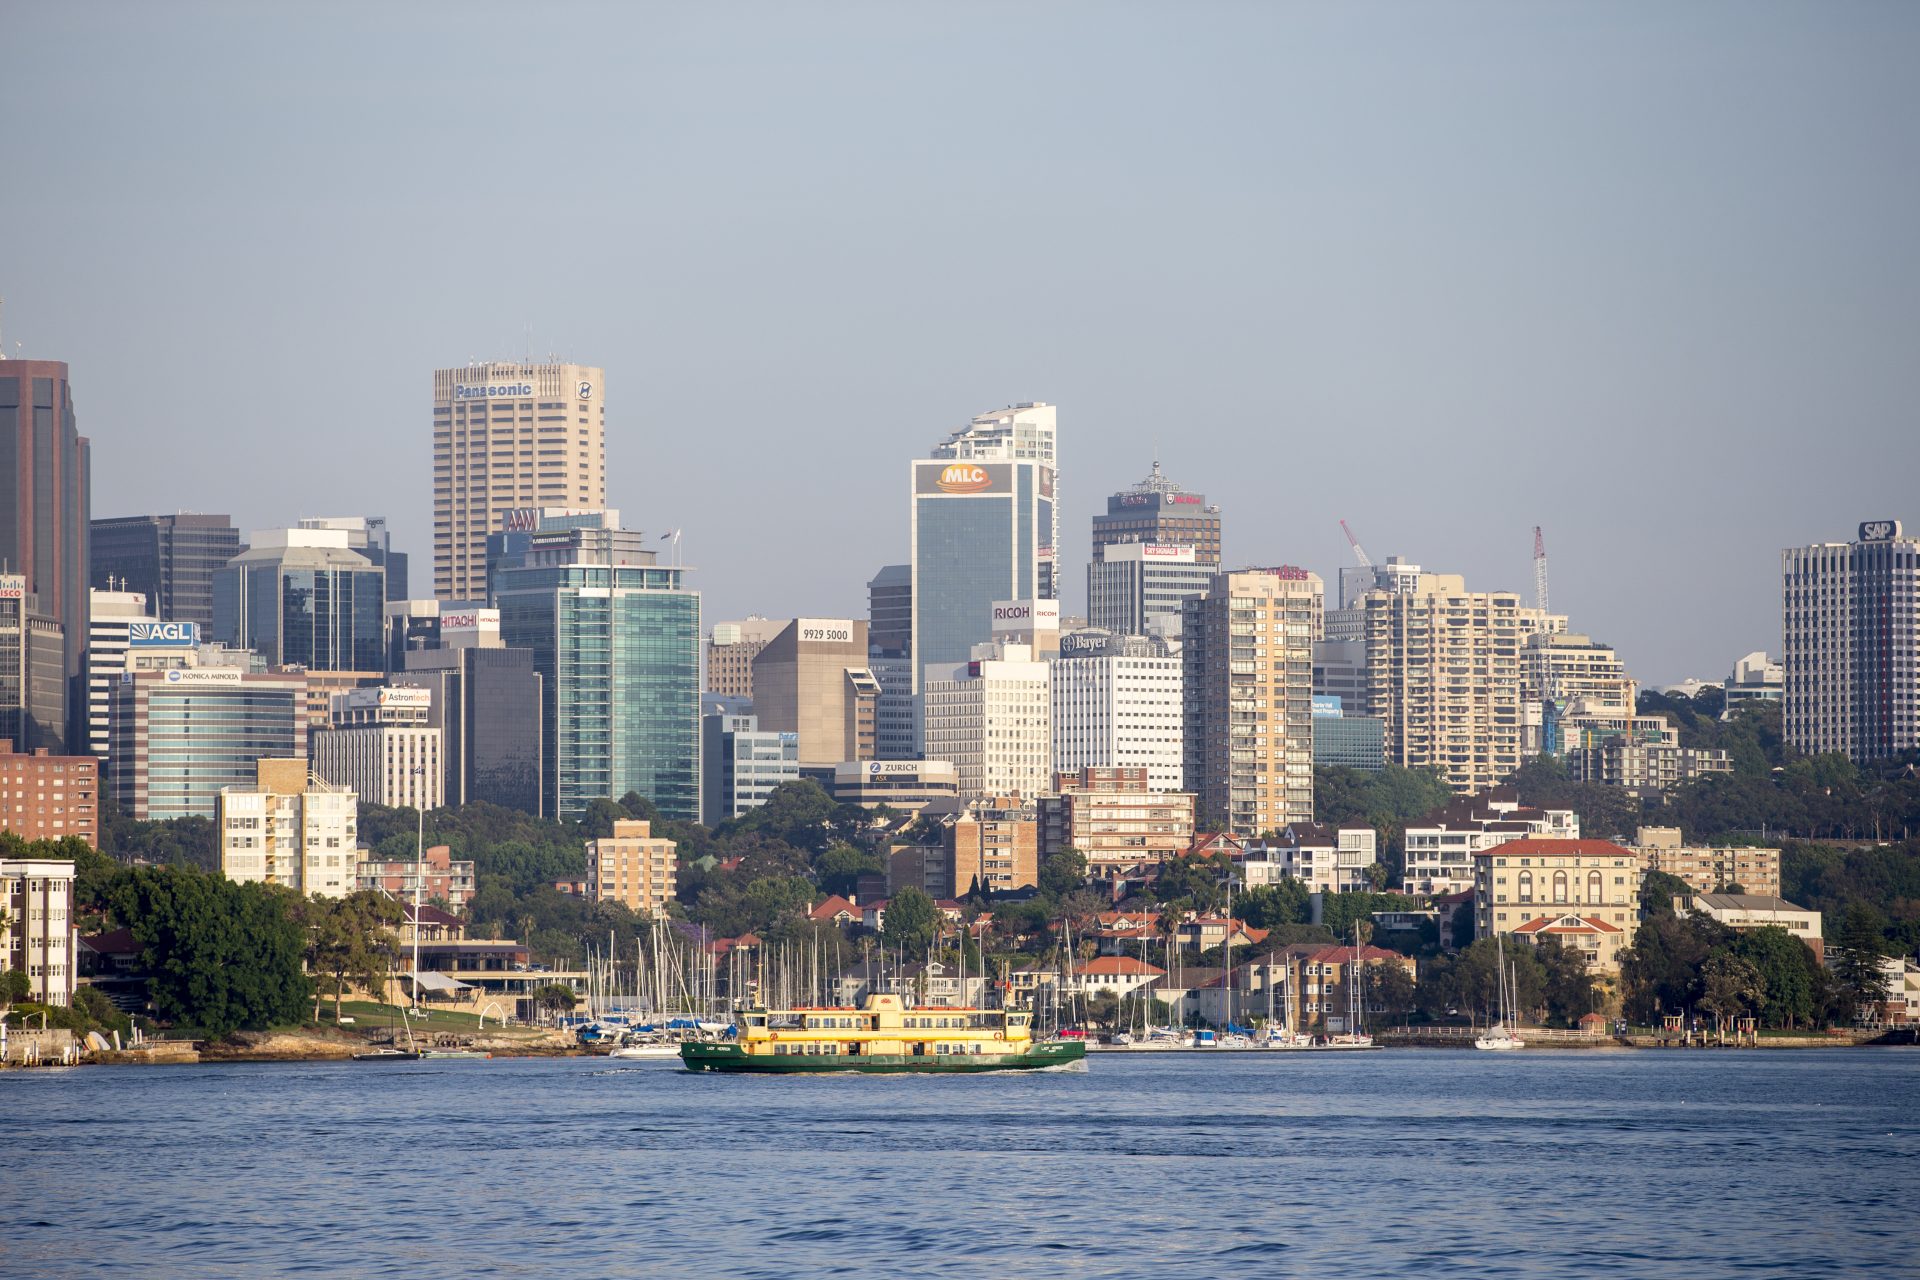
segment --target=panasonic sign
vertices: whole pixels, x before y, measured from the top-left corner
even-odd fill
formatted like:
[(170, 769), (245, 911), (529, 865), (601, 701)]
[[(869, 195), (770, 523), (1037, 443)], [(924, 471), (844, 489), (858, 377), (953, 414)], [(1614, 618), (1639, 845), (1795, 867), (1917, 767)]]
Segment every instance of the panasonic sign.
[(505, 398), (532, 398), (535, 393), (531, 384), (524, 382), (515, 383), (456, 385), (454, 389), (454, 397), (458, 400)]

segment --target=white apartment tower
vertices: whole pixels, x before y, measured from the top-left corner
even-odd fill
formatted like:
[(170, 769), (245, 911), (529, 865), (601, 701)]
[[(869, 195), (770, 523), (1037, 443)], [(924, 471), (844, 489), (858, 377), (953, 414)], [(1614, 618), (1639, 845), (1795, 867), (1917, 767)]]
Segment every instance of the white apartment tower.
[(366, 801), (388, 807), (435, 809), (444, 805), (443, 731), (432, 722), (432, 689), (410, 687), (374, 687), (332, 694), (329, 727), (309, 732), (314, 774), (331, 786), (351, 791)]
[(305, 759), (258, 759), (256, 785), (250, 788), (224, 787), (219, 794), (216, 823), (221, 871), (230, 879), (239, 882), (268, 882), (292, 889), (303, 896), (342, 898), (355, 891), (357, 872), (357, 796), (351, 791), (330, 789), (310, 779)]
[(1050, 682), (1052, 663), (1036, 660), (1030, 645), (997, 642), (975, 646), (976, 658), (949, 668), (942, 676), (930, 672), (924, 691), (926, 756), (931, 760), (950, 761), (955, 770), (960, 800), (1015, 796), (1030, 800), (1050, 793), (1053, 777)]
[(1184, 721), (1182, 660), (1163, 644), (1138, 636), (1113, 636), (1097, 632), (1079, 632), (1062, 638), (1062, 656), (1053, 662), (1051, 675), (1054, 772), (1079, 774), (1088, 768), (1145, 768), (1149, 790), (1160, 792), (1179, 791), (1183, 785)]
[(487, 595), (486, 538), (502, 530), (508, 511), (529, 508), (603, 508), (606, 504), (604, 377), (601, 368), (565, 363), (490, 362), (434, 372), (434, 596), (442, 600), (479, 601)]
[(1789, 548), (1782, 552), (1783, 692), (1784, 729), (1787, 740), (1803, 752), (1843, 752), (1856, 762), (1888, 758), (1920, 746), (1920, 539), (1905, 536), (1898, 520), (1874, 520), (1861, 523), (1856, 541)]

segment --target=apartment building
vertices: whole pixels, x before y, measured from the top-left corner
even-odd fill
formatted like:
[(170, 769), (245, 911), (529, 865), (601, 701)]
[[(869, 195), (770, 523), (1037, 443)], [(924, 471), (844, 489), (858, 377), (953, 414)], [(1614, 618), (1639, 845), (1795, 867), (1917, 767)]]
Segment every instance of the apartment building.
[(1047, 793), (1052, 782), (1051, 663), (1034, 659), (1032, 646), (997, 642), (976, 646), (974, 658), (964, 664), (929, 670), (924, 693), (924, 727), (928, 758), (949, 761), (956, 771), (959, 797), (969, 800), (1014, 794), (1030, 799)]
[(1477, 937), (1504, 936), (1535, 945), (1549, 938), (1584, 955), (1592, 972), (1617, 974), (1619, 954), (1630, 944), (1638, 919), (1642, 861), (1634, 851), (1606, 841), (1531, 837), (1508, 841), (1475, 854), (1474, 906)]
[(357, 798), (352, 791), (333, 789), (310, 776), (307, 760), (263, 758), (256, 761), (256, 782), (250, 787), (223, 787), (218, 794), (216, 824), (221, 872), (233, 881), (270, 883), (290, 888), (303, 896), (343, 898), (357, 888)]
[(1269, 838), (1248, 842), (1239, 860), (1247, 886), (1271, 885), (1287, 879), (1300, 880), (1311, 893), (1333, 893), (1368, 890), (1373, 887), (1368, 870), (1378, 862), (1377, 831), (1367, 824), (1332, 826), (1310, 823), (1291, 823)]
[(1477, 852), (1528, 836), (1559, 839), (1577, 839), (1580, 835), (1579, 817), (1573, 810), (1552, 810), (1522, 806), (1514, 789), (1500, 786), (1477, 796), (1459, 798), (1407, 825), (1404, 834), (1405, 859), (1404, 888), (1410, 893), (1442, 895), (1470, 892), (1475, 885)]
[(651, 836), (649, 820), (615, 820), (612, 835), (587, 842), (587, 896), (594, 901), (615, 901), (640, 914), (650, 916), (663, 915), (676, 890), (676, 845), (671, 839)]
[(1075, 772), (1088, 768), (1145, 768), (1150, 785), (1157, 790), (1178, 791), (1184, 782), (1184, 673), (1182, 659), (1161, 640), (1089, 630), (1064, 635), (1051, 673), (1053, 766), (1057, 772)]
[(0, 739), (0, 829), (29, 841), (62, 839), (69, 836), (79, 837), (94, 846), (98, 846), (99, 760), (91, 755), (56, 756), (41, 748), (29, 753), (15, 752), (11, 740)]
[(1678, 827), (1640, 827), (1633, 846), (1647, 871), (1658, 871), (1683, 880), (1701, 894), (1721, 893), (1737, 885), (1743, 893), (1777, 898), (1781, 891), (1781, 850), (1777, 848), (1687, 846)]
[(1857, 761), (1883, 759), (1920, 747), (1920, 538), (1904, 536), (1899, 520), (1863, 521), (1855, 541), (1785, 549), (1782, 554), (1782, 597), (1785, 736), (1791, 744), (1806, 753), (1838, 751)]
[(11, 969), (27, 974), (30, 1001), (63, 1007), (72, 1004), (78, 960), (77, 935), (73, 920), (74, 862), (65, 860), (38, 858), (0, 858), (0, 970)]
[(1146, 767), (1089, 767), (1056, 775), (1055, 795), (1039, 800), (1041, 857), (1072, 848), (1086, 855), (1089, 877), (1104, 878), (1144, 863), (1157, 864), (1182, 852), (1192, 845), (1194, 830), (1194, 796), (1190, 793), (1155, 790)]
[(1032, 799), (1009, 795), (978, 798), (941, 820), (941, 845), (947, 863), (945, 881), (954, 895), (969, 893), (975, 885), (995, 892), (1037, 885), (1039, 860), (1039, 815)]

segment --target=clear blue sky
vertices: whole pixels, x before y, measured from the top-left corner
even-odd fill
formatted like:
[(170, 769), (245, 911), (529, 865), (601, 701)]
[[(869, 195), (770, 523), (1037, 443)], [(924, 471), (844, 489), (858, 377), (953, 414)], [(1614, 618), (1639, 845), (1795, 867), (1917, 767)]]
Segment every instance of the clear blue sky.
[(1487, 589), (1530, 590), (1531, 527), (1546, 527), (1556, 608), (1619, 649), (1644, 681), (1720, 675), (1741, 652), (1778, 648), (1778, 550), (1888, 515), (1919, 525), (1920, 7), (1909, 4), (1462, 4), (78, 5), (6, 3), (0, 13), (0, 284), (8, 349), (71, 362), (83, 428), (94, 440), (96, 513), (228, 510), (245, 529), (315, 514), (387, 514), (424, 570), (430, 525), (430, 370), (481, 357), (551, 353), (607, 368), (610, 498), (635, 528), (681, 528), (710, 617), (861, 614), (870, 572), (905, 553), (905, 461), (975, 412), (1030, 398), (1060, 405), (1067, 609), (1083, 607), (1087, 522), (1100, 497), (1145, 473), (1156, 447), (1169, 474), (1225, 506), (1230, 561), (1303, 563), (1330, 579), (1348, 557), (1336, 520), (1348, 518), (1375, 559), (1398, 553)]

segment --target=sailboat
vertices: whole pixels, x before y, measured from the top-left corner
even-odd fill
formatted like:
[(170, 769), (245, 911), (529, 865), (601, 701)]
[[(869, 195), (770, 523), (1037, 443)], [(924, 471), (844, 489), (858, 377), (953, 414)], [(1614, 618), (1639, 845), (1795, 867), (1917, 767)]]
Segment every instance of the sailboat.
[(1499, 1019), (1497, 1024), (1474, 1040), (1475, 1050), (1502, 1051), (1524, 1048), (1524, 1043), (1517, 1034), (1516, 982), (1509, 980), (1509, 973), (1504, 958), (1504, 938), (1496, 934), (1498, 978)]
[(1346, 1031), (1328, 1037), (1326, 1047), (1333, 1049), (1370, 1049), (1374, 1047), (1373, 1037), (1362, 1030), (1363, 999), (1361, 993), (1364, 972), (1361, 960), (1362, 953), (1357, 920), (1354, 925), (1353, 957), (1350, 963), (1347, 983), (1348, 1011)]

